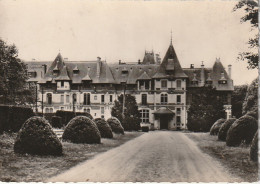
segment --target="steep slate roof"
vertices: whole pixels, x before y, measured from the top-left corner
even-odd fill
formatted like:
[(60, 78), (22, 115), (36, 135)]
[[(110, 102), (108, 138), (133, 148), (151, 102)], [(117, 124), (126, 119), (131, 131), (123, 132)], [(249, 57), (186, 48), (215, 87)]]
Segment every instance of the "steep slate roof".
[[(167, 77), (167, 72), (166, 74), (167, 69), (169, 69), (171, 70), (170, 75), (175, 78), (187, 78), (187, 76), (184, 72), (180, 64), (176, 54), (174, 48), (172, 44), (170, 44), (170, 45), (161, 64), (157, 75), (153, 76), (153, 78), (158, 78), (162, 77), (166, 75)], [(171, 69), (173, 68), (174, 70)], [(168, 67), (170, 68), (167, 68)]]
[(54, 79), (56, 80), (70, 80), (69, 76), (68, 75), (67, 67), (66, 66), (62, 66), (64, 67), (62, 68), (59, 75), (57, 75), (59, 76)]
[[(116, 84), (120, 84), (122, 82), (127, 82), (127, 84), (136, 84), (137, 79), (144, 73), (144, 71), (146, 72), (148, 76), (152, 76), (157, 72), (158, 68), (159, 65), (145, 65), (131, 64), (133, 65), (125, 64), (111, 64), (110, 67), (112, 73), (114, 77), (115, 81)], [(127, 69), (128, 73), (128, 74), (121, 73), (123, 69)]]
[(151, 80), (151, 78), (146, 72), (145, 70), (141, 75), (141, 76), (138, 77), (137, 80)]

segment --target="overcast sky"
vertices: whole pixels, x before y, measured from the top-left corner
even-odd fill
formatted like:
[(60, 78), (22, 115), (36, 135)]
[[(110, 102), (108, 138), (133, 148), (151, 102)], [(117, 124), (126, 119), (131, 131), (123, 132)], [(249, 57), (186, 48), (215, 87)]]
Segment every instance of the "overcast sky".
[(247, 49), (246, 43), (250, 36), (254, 34), (251, 30), (250, 23), (240, 24), (240, 18), (243, 14), (243, 11), (231, 12), (237, 1), (226, 0), (220, 1), (120, 1), (110, 1), (64, 0), (21, 0), (17, 1), (7, 0), (0, 0), (0, 37), (9, 44), (15, 43), (19, 50), (19, 58), (30, 61), (33, 58), (39, 61), (53, 61), (60, 50), (63, 57), (67, 57), (71, 60), (96, 60), (97, 55), (109, 63), (116, 62), (120, 59), (126, 62), (137, 62), (138, 59), (143, 59), (145, 50), (152, 50), (163, 58), (169, 45), (172, 31), (173, 44), (182, 67), (189, 67), (190, 64), (195, 64), (196, 67), (200, 66), (203, 60), (206, 67), (212, 67), (216, 58), (219, 57), (226, 68), (228, 64), (232, 64), (232, 76), (235, 85), (249, 83), (257, 76), (257, 70), (247, 70), (247, 64), (236, 60), (239, 52)]

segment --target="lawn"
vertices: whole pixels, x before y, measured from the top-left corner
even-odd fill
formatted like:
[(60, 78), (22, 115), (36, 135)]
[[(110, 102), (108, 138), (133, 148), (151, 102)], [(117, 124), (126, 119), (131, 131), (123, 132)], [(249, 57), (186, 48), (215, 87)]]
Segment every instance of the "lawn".
[(110, 149), (118, 146), (132, 139), (141, 135), (141, 132), (125, 132), (125, 135), (118, 135), (114, 134), (114, 139), (102, 139), (100, 144), (76, 144), (65, 142), (63, 142), (63, 156), (56, 157), (52, 156), (39, 156), (25, 155), (15, 154), (13, 150), (14, 141), (17, 134), (13, 133), (11, 134), (5, 133), (0, 136), (0, 181), (8, 182), (12, 181), (21, 182), (35, 182), (44, 181), (45, 179), (61, 173), (62, 172), (76, 165), (81, 162), (89, 159), (100, 152), (104, 152)]
[(250, 161), (249, 156), (249, 151), (250, 147), (245, 145), (241, 145), (240, 147), (227, 147), (225, 142), (219, 141), (218, 140), (217, 136), (212, 136), (208, 134), (210, 133), (186, 133), (186, 135), (197, 143), (197, 144), (202, 151), (214, 157), (221, 162), (223, 166), (227, 168), (230, 173), (241, 178), (245, 182), (254, 182), (258, 181), (258, 164), (255, 162)]

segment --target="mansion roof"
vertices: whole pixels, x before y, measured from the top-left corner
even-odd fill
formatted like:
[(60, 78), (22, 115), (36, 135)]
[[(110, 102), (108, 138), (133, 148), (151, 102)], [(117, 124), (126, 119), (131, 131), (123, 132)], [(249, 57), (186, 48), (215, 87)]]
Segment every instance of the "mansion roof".
[[(212, 68), (204, 68), (204, 66), (200, 68), (182, 68), (176, 54), (172, 44), (171, 43), (161, 64), (142, 63), (130, 64), (109, 64), (105, 61), (98, 60), (96, 61), (64, 61), (60, 53), (57, 56), (53, 62), (27, 62), (29, 72), (36, 72), (35, 77), (31, 77), (28, 81), (42, 83), (50, 82), (54, 83), (57, 81), (71, 81), (72, 84), (79, 84), (85, 81), (90, 81), (95, 84), (99, 83), (106, 84), (104, 83), (120, 84), (125, 81), (128, 84), (136, 84), (138, 80), (146, 80), (167, 78), (174, 79), (180, 78), (189, 80), (188, 81), (188, 87), (199, 87), (191, 85), (189, 82), (194, 81), (202, 82), (212, 81), (213, 86), (215, 86), (217, 90), (229, 91), (234, 89), (233, 85), (233, 81), (228, 75), (219, 59), (216, 60)], [(228, 81), (225, 85), (219, 83), (219, 80), (224, 80)], [(48, 69), (44, 75), (43, 65), (46, 65)]]

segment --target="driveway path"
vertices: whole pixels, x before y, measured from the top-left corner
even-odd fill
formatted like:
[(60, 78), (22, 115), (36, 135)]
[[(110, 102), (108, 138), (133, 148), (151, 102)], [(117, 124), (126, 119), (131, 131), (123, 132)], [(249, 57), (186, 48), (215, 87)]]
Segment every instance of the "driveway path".
[(194, 142), (187, 137), (184, 133), (173, 131), (156, 131), (152, 132), (146, 133), (118, 147), (96, 156), (94, 158), (82, 163), (59, 175), (49, 179), (48, 182), (83, 182), (87, 181), (96, 182), (117, 182), (171, 182), (232, 182), (236, 181), (218, 162), (209, 156), (201, 152)]

